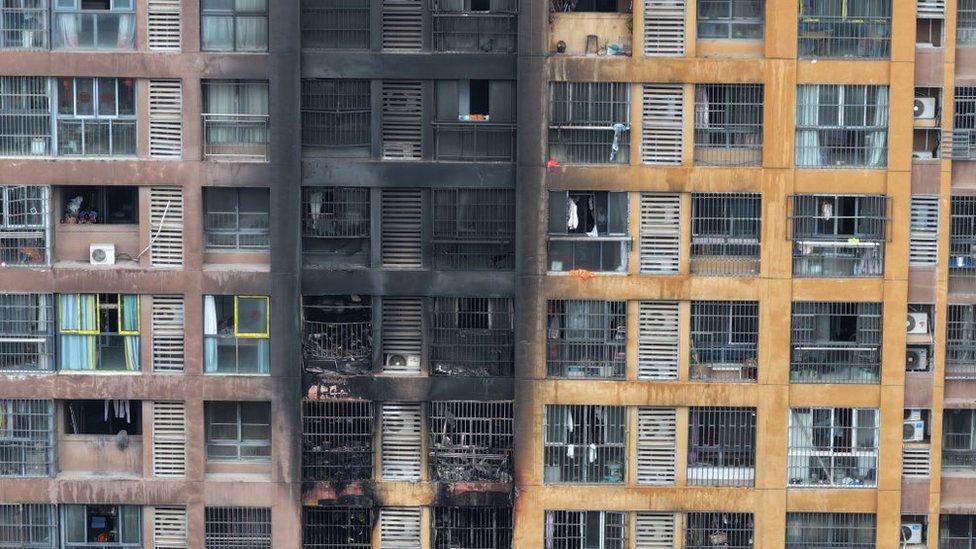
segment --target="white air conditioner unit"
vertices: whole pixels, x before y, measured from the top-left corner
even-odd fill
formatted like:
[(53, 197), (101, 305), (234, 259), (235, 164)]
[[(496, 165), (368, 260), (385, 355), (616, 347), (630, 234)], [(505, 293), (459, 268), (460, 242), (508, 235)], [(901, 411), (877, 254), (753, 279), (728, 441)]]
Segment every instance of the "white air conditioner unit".
[(384, 363), (386, 367), (404, 367), (419, 368), (421, 361), (419, 355), (402, 353), (387, 353), (385, 356)]
[(924, 440), (925, 422), (919, 419), (920, 420), (908, 420), (904, 421), (903, 432), (903, 442), (920, 442)]
[(90, 263), (93, 265), (114, 265), (116, 261), (116, 249), (114, 244), (92, 244), (90, 247)]
[(910, 312), (907, 317), (906, 328), (908, 334), (929, 334), (928, 319), (928, 314), (923, 312)]
[(906, 371), (928, 371), (928, 349), (925, 347), (909, 347), (906, 351)]
[(922, 539), (923, 525), (920, 523), (901, 523), (901, 532), (900, 536), (902, 545), (913, 544), (918, 544), (922, 543)]
[(906, 409), (907, 417), (904, 418), (905, 421), (922, 421), (922, 409)]
[(922, 97), (920, 98), (915, 98), (913, 106), (914, 119), (934, 119), (936, 115), (936, 98)]

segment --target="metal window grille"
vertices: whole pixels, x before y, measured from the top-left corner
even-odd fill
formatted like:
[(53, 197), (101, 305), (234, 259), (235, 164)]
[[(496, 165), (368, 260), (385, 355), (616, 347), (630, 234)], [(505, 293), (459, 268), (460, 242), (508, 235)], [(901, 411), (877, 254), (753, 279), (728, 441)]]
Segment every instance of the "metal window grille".
[(801, 383), (878, 383), (881, 360), (882, 326), (882, 303), (829, 302), (794, 302), (792, 308), (792, 338), (790, 376), (792, 382)]
[(271, 509), (255, 507), (206, 507), (205, 512), (205, 549), (272, 549)]
[(764, 18), (764, 0), (697, 0), (697, 19), (698, 39), (751, 39), (758, 40), (763, 38)]
[(303, 517), (302, 521), (303, 539), (302, 545), (303, 549), (372, 549), (372, 534), (374, 511), (370, 508), (344, 507), (316, 507), (303, 507)]
[(372, 322), (373, 306), (371, 296), (307, 296), (303, 298), (303, 353), (306, 371), (319, 372), (332, 372), (344, 374), (364, 374), (372, 371), (373, 359), (373, 326)]
[(949, 290), (955, 292), (969, 293), (976, 288), (976, 196), (955, 196), (951, 198), (950, 213), (949, 268)]
[(602, 511), (568, 511), (554, 510), (546, 512), (546, 547), (554, 549), (576, 549), (584, 547), (592, 547), (600, 549), (625, 549), (627, 542), (627, 514), (622, 512)]
[(370, 193), (369, 188), (337, 187), (307, 187), (303, 189), (302, 212), (302, 253), (307, 262), (317, 265), (368, 265), (370, 257), (371, 214)]
[(909, 238), (909, 264), (913, 266), (936, 266), (938, 256), (939, 224), (939, 195), (912, 195), (911, 200), (910, 229)]
[(257, 250), (270, 248), (270, 239), (269, 188), (222, 187), (210, 187), (204, 189), (204, 232), (207, 249)]
[(694, 163), (698, 165), (737, 166), (757, 166), (762, 164), (763, 126), (763, 107), (764, 89), (762, 84), (697, 84), (695, 88)]
[[(57, 152), (59, 156), (101, 157), (106, 156), (135, 156), (137, 136), (136, 80), (132, 78), (59, 78), (57, 88), (58, 102), (56, 130), (57, 138)], [(100, 98), (96, 106), (93, 102), (94, 97)]]
[(787, 513), (786, 536), (786, 545), (787, 549), (819, 548), (871, 549), (875, 547), (876, 529), (876, 517), (872, 514), (848, 513), (830, 513), (793, 512)]
[(205, 402), (206, 435), (206, 456), (209, 461), (270, 461), (271, 443), (271, 408), (269, 402)]
[(625, 377), (626, 365), (627, 329), (626, 301), (563, 300), (553, 300), (548, 303), (547, 330), (547, 363), (548, 377), (619, 379)]
[(369, 147), (371, 128), (371, 100), (369, 80), (334, 79), (302, 79), (301, 86), (302, 143), (304, 146), (334, 148)]
[(797, 94), (795, 162), (798, 167), (825, 168), (884, 168), (887, 164), (887, 142), (889, 99), (888, 87), (872, 85), (819, 85), (798, 85)]
[(890, 54), (892, 0), (843, 0), (839, 2), (806, 2), (801, 4), (799, 19), (798, 36), (799, 58), (844, 58), (875, 59), (888, 58)]
[(187, 462), (187, 418), (185, 401), (154, 401), (152, 405), (152, 457), (153, 475), (157, 477), (182, 478), (186, 476)]
[(699, 275), (722, 276), (757, 276), (760, 268), (761, 212), (761, 195), (757, 193), (692, 193), (692, 211), (691, 272)]
[(976, 305), (949, 304), (947, 312), (947, 323), (945, 369), (945, 379), (971, 379), (976, 378)]
[(149, 0), (147, 7), (147, 43), (149, 51), (180, 51), (182, 30), (181, 19), (181, 0)]
[[(949, 143), (949, 157), (955, 160), (971, 160), (976, 159), (976, 86), (957, 86), (954, 91), (953, 103), (954, 107), (953, 127)], [(976, 39), (976, 27), (971, 33)], [(976, 16), (972, 21), (976, 24)], [(957, 24), (963, 24), (960, 19)]]
[(517, 20), (518, 4), (517, 0), (507, 0), (491, 4), (490, 12), (478, 11), (463, 7), (465, 3), (440, 0), (434, 0), (431, 7), (433, 47), (434, 51), (442, 52), (499, 53), (508, 54), (515, 53), (517, 49)]
[(48, 504), (12, 504), (0, 504), (0, 547), (22, 549), (54, 549), (58, 547), (57, 524), (57, 513), (54, 505)]
[(155, 506), (151, 508), (152, 520), (152, 548), (157, 549), (187, 549), (187, 510), (185, 506)]
[(624, 482), (626, 462), (627, 428), (626, 408), (622, 406), (580, 405), (545, 405), (544, 483), (620, 484)]
[(18, 2), (6, 3), (0, 7), (0, 50), (39, 49), (48, 49), (49, 22), (48, 17), (49, 8), (47, 0), (22, 0)]
[(688, 454), (688, 485), (740, 486), (753, 486), (755, 477), (756, 408), (706, 407), (690, 407)]
[(432, 251), (434, 268), (446, 270), (510, 270), (514, 268), (515, 204), (515, 191), (510, 189), (433, 189), (432, 194), (433, 205), (432, 222)]
[(432, 545), (433, 549), (510, 549), (512, 545), (512, 507), (445, 507), (432, 507)]
[(669, 513), (638, 512), (634, 514), (635, 532), (634, 549), (671, 549), (675, 547), (676, 537), (676, 513)]
[(430, 358), (433, 374), (476, 376), (510, 376), (514, 368), (514, 321), (513, 302), (510, 298), (452, 297), (441, 297), (432, 300), (432, 313), (430, 347)]
[(939, 527), (939, 548), (947, 548), (972, 549), (976, 546), (976, 515), (940, 514)]
[(684, 549), (707, 549), (717, 547), (721, 547), (729, 549), (751, 549), (754, 545), (754, 517), (751, 513), (707, 512), (694, 512), (686, 514)]
[(759, 308), (758, 302), (742, 301), (694, 301), (691, 305), (691, 379), (708, 381), (756, 381), (758, 363), (757, 358), (759, 320), (758, 316)]
[(882, 276), (884, 267), (884, 253), (888, 230), (888, 197), (880, 195), (793, 195), (790, 219), (792, 225), (794, 277), (853, 277)]
[(361, 401), (302, 401), (303, 428), (302, 435), (303, 481), (328, 481), (340, 485), (350, 482), (372, 479), (373, 456), (374, 410), (371, 402)]
[[(148, 81), (149, 97), (149, 156), (153, 158), (178, 160), (182, 157), (183, 139), (183, 90), (181, 80), (154, 79)], [(179, 13), (180, 7), (179, 0), (149, 0), (149, 11), (150, 27), (157, 20), (168, 25), (175, 25), (175, 50), (179, 52)], [(158, 14), (153, 14), (153, 9), (161, 4), (166, 5), (166, 11)], [(150, 43), (153, 44), (152, 29), (149, 29)], [(166, 30), (173, 30), (174, 26), (169, 26)], [(172, 21), (165, 21), (173, 17)]]
[(184, 225), (184, 209), (183, 192), (181, 188), (176, 186), (150, 187), (149, 191), (150, 227), (151, 240), (149, 249), (150, 255), (150, 262), (153, 267), (178, 268), (183, 267)]
[(51, 265), (50, 235), (49, 216), (50, 188), (42, 186), (0, 186), (0, 267), (39, 267)]
[(49, 294), (27, 294), (8, 293), (0, 295), (0, 371), (51, 371), (54, 367), (54, 325), (53, 296)]
[(642, 274), (674, 274), (679, 272), (681, 241), (681, 197), (676, 193), (640, 193), (639, 247), (639, 269)]
[(41, 477), (54, 475), (55, 424), (53, 400), (22, 399), (0, 399), (0, 457), (0, 477)]
[(969, 46), (976, 45), (976, 0), (958, 0), (957, 8), (956, 29), (956, 36), (957, 46)]
[(423, 48), (425, 26), (424, 22), (425, 10), (425, 2), (421, 0), (381, 0), (382, 9), (381, 16), (381, 43), (384, 51), (397, 51), (414, 52), (419, 51)]
[(185, 354), (185, 312), (184, 295), (153, 295), (151, 308), (152, 356), (153, 372), (180, 373), (184, 372)]
[(942, 462), (943, 469), (949, 471), (971, 471), (976, 470), (976, 411), (969, 409), (946, 409), (944, 413), (943, 427)]
[[(419, 80), (384, 80), (381, 85), (381, 98), (382, 104), (381, 119), (382, 159), (405, 160), (420, 160), (423, 155), (423, 110), (424, 99), (423, 82)], [(421, 6), (420, 0), (383, 0), (385, 4), (408, 6), (411, 11), (416, 4), (418, 18), (422, 15), (420, 10)], [(384, 5), (384, 19), (386, 16), (386, 5)]]
[(630, 83), (581, 82), (551, 82), (549, 90), (549, 156), (564, 164), (582, 164), (629, 163), (630, 107)]
[(203, 156), (208, 160), (248, 161), (267, 162), (269, 147), (269, 85), (267, 81), (225, 80), (205, 80), (201, 82), (203, 105), (202, 111), (203, 143)]
[(450, 482), (512, 482), (513, 403), (510, 401), (435, 401), (430, 404), (429, 416), (428, 447), (430, 459), (430, 469), (432, 478)]
[(386, 268), (419, 269), (424, 266), (425, 245), (423, 236), (424, 230), (423, 213), (424, 191), (420, 189), (383, 188), (381, 194), (381, 265)]
[(324, 49), (369, 49), (370, 41), (370, 3), (366, 0), (303, 0), (301, 6), (301, 44), (303, 48)]
[[(684, 86), (680, 84), (643, 84), (642, 92), (641, 161), (645, 164), (678, 165), (683, 164), (684, 144)], [(684, 16), (683, 0), (680, 7), (652, 0), (645, 0), (645, 25), (656, 25), (654, 29), (645, 29), (645, 48), (651, 48), (655, 51), (668, 51), (667, 41), (658, 42), (653, 45), (647, 43), (648, 39), (658, 39), (648, 34), (662, 31), (676, 21), (668, 21), (666, 14), (681, 14), (680, 26), (683, 34)], [(654, 23), (655, 14), (664, 15), (664, 19)], [(683, 54), (683, 35), (681, 49)], [(648, 13), (649, 8), (653, 13)]]
[(0, 76), (0, 156), (50, 156), (53, 152), (51, 119), (52, 93), (49, 88), (49, 79), (45, 77), (9, 76)]
[(793, 487), (811, 486), (816, 487), (846, 487), (851, 488), (872, 487), (877, 485), (879, 422), (878, 409), (866, 408), (792, 408), (789, 414), (788, 441), (788, 484)]

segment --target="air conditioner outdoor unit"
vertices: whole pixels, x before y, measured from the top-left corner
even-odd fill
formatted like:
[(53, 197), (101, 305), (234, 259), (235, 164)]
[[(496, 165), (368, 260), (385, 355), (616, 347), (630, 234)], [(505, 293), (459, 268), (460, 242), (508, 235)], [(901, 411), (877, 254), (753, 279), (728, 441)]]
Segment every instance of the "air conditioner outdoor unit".
[(905, 421), (918, 421), (922, 420), (922, 409), (907, 409), (907, 417), (904, 418)]
[(918, 544), (922, 543), (922, 537), (923, 525), (920, 523), (901, 523), (901, 545), (914, 544)]
[(928, 349), (924, 347), (909, 347), (906, 351), (906, 371), (928, 371)]
[(910, 312), (907, 317), (906, 328), (908, 334), (929, 334), (928, 323), (928, 314), (923, 312)]
[(114, 244), (92, 244), (90, 247), (90, 263), (93, 265), (114, 265), (116, 261), (116, 249)]
[(920, 442), (924, 440), (925, 422), (919, 419), (920, 420), (908, 420), (904, 421), (903, 432), (903, 442)]
[(917, 119), (934, 119), (936, 114), (936, 102), (935, 98), (922, 97), (920, 98), (915, 98), (913, 106), (914, 117)]
[(402, 353), (386, 353), (385, 356), (384, 363), (386, 367), (419, 367), (421, 361), (419, 355)]

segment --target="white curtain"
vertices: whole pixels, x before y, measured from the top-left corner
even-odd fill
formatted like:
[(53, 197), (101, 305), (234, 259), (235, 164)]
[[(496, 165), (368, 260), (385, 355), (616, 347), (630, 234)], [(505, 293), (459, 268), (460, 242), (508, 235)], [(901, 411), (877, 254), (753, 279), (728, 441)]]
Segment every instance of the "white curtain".
[(204, 371), (208, 373), (217, 372), (218, 360), (217, 319), (215, 299), (214, 296), (204, 296)]
[(70, 49), (78, 48), (78, 29), (80, 26), (80, 20), (81, 15), (73, 14), (55, 14), (55, 27), (54, 31), (55, 41), (55, 47)]
[(119, 14), (118, 30), (118, 34), (116, 47), (119, 49), (131, 49), (134, 47), (135, 21), (134, 15), (128, 14)]
[(234, 23), (234, 18), (229, 16), (205, 16), (201, 18), (201, 27), (202, 47), (205, 50), (216, 51), (229, 51), (233, 49)]
[(884, 167), (886, 164), (886, 143), (888, 120), (888, 89), (885, 85), (877, 89), (875, 115), (870, 124), (877, 130), (869, 132), (867, 137), (868, 151), (867, 165), (871, 167)]
[(267, 40), (268, 36), (267, 25), (267, 17), (263, 16), (256, 17), (236, 17), (236, 47), (237, 51), (266, 51), (268, 48)]
[(819, 110), (820, 88), (816, 85), (803, 85), (798, 88), (797, 100), (796, 141), (795, 146), (796, 166), (819, 166), (822, 162), (819, 139), (819, 131), (815, 129), (800, 130), (803, 126), (816, 128), (819, 124)]

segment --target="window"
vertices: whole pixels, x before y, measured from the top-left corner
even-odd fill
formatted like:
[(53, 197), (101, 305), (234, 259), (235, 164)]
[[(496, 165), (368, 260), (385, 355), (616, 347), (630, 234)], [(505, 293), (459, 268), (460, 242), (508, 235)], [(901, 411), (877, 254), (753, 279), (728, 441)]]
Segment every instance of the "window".
[(259, 81), (210, 80), (202, 82), (203, 104), (204, 157), (208, 159), (240, 161), (268, 161), (268, 107), (269, 103), (268, 82)]
[(827, 277), (856, 277), (881, 276), (884, 271), (884, 254), (887, 237), (887, 225), (888, 197), (879, 195), (794, 195), (792, 201), (793, 267), (794, 276)]
[(629, 164), (629, 139), (630, 83), (551, 82), (549, 90), (549, 155), (552, 160), (567, 164), (603, 164), (608, 163)]
[(976, 471), (976, 414), (974, 410), (968, 409), (948, 409), (944, 411), (943, 432), (943, 457), (942, 468), (947, 471)]
[(51, 504), (8, 504), (0, 504), (0, 547), (35, 549), (56, 549), (58, 545), (57, 527), (58, 523), (55, 506)]
[(204, 188), (204, 225), (205, 241), (207, 249), (256, 250), (267, 250), (270, 246), (269, 197), (269, 188), (221, 187)]
[(301, 7), (301, 48), (328, 49), (368, 50), (370, 46), (370, 4), (368, 0), (355, 0), (340, 2), (333, 0), (303, 0)]
[(710, 39), (763, 39), (763, 32), (764, 4), (763, 0), (698, 0), (697, 15), (698, 19), (697, 30), (699, 38)]
[(303, 481), (353, 482), (371, 480), (373, 471), (373, 421), (374, 413), (372, 403), (367, 401), (318, 401), (302, 400), (303, 429), (302, 434)]
[(304, 296), (303, 301), (304, 326), (303, 349), (306, 371), (319, 372), (331, 372), (345, 374), (365, 374), (371, 372), (373, 363), (372, 302), (371, 296), (350, 295), (346, 296)]
[(142, 520), (140, 507), (131, 505), (61, 505), (63, 549), (77, 549), (142, 547)]
[(619, 406), (576, 405), (545, 405), (544, 483), (555, 483), (623, 484), (625, 475), (625, 462), (627, 438), (626, 407)]
[(949, 273), (949, 287), (950, 291), (967, 293), (972, 286), (976, 273), (976, 196), (952, 196), (950, 207)]
[(73, 186), (60, 188), (60, 200), (63, 212), (59, 221), (63, 224), (137, 224), (139, 210), (138, 187), (130, 186), (109, 187), (103, 186)]
[(976, 0), (958, 0), (957, 13), (957, 19), (956, 39), (958, 47), (963, 47), (976, 45)]
[(684, 544), (684, 549), (706, 549), (720, 547), (731, 549), (751, 549), (754, 545), (754, 518), (752, 513), (700, 512), (693, 512), (686, 515), (685, 537)]
[(695, 109), (694, 162), (698, 165), (743, 166), (757, 166), (762, 164), (764, 87), (760, 84), (700, 84), (695, 86)]
[(887, 166), (888, 87), (868, 85), (821, 85), (799, 85), (797, 91), (796, 134), (796, 166), (815, 168), (883, 168)]
[(875, 515), (850, 513), (800, 513), (792, 512), (787, 514), (786, 541), (786, 549), (824, 548), (871, 549), (875, 547)]
[(53, 296), (49, 294), (31, 294), (5, 293), (0, 295), (0, 371), (50, 371), (54, 369), (54, 323)]
[(758, 367), (757, 352), (759, 323), (758, 302), (742, 301), (694, 301), (691, 306), (691, 379), (709, 381), (756, 381)]
[(501, 80), (466, 79), (462, 80), (438, 80), (435, 85), (436, 111), (434, 117), (435, 159), (455, 161), (493, 161), (510, 162), (514, 159), (515, 119), (515, 90), (514, 81)]
[(438, 506), (432, 508), (432, 549), (510, 549), (512, 545), (512, 507), (444, 507)]
[(302, 79), (302, 146), (332, 149), (346, 156), (366, 156), (370, 155), (371, 133), (371, 97), (369, 80), (335, 79)]
[(0, 153), (4, 156), (46, 156), (52, 154), (51, 103), (49, 79), (44, 77), (0, 76)]
[(205, 512), (205, 549), (272, 549), (272, 540), (271, 508), (245, 507), (206, 507)]
[(46, 49), (48, 45), (48, 0), (12, 0), (0, 5), (0, 50), (25, 49)]
[(789, 415), (788, 456), (788, 481), (790, 486), (845, 487), (849, 488), (872, 487), (877, 486), (878, 440), (878, 410), (867, 408), (792, 408)]
[(64, 414), (65, 434), (72, 435), (108, 435), (113, 436), (123, 431), (130, 435), (140, 435), (142, 431), (141, 401), (135, 400), (113, 399), (102, 400), (77, 400), (65, 401)]
[(59, 78), (58, 84), (57, 139), (58, 154), (62, 156), (134, 156), (136, 152), (136, 111), (135, 106), (136, 84), (133, 78)]
[(269, 374), (270, 350), (269, 313), (269, 298), (265, 296), (204, 296), (204, 372), (226, 374)]
[(54, 475), (55, 422), (53, 401), (49, 400), (23, 399), (0, 399), (0, 477), (42, 477)]
[(882, 326), (882, 303), (824, 302), (794, 302), (792, 312), (792, 340), (790, 378), (793, 383), (878, 383), (881, 360)]
[(692, 208), (691, 272), (700, 275), (723, 276), (755, 276), (759, 274), (760, 266), (761, 212), (761, 198), (760, 194), (720, 193), (692, 193)]
[(688, 485), (740, 486), (754, 486), (755, 468), (756, 408), (745, 408), (691, 407), (690, 411), (688, 453)]
[(433, 50), (439, 52), (458, 52), (511, 54), (517, 51), (517, 0), (434, 0), (431, 8), (432, 24)]
[(267, 402), (206, 402), (205, 406), (206, 426), (206, 458), (211, 461), (270, 461), (271, 445), (271, 405)]
[(302, 509), (303, 549), (329, 549), (333, 548), (352, 549), (371, 549), (374, 511), (370, 508), (348, 507), (334, 507), (306, 506)]
[(513, 479), (511, 458), (514, 434), (513, 403), (509, 401), (432, 401), (429, 406), (428, 450), (430, 457), (429, 465), (432, 479), (447, 482), (492, 482), (511, 483)]
[(976, 374), (976, 306), (970, 305), (949, 304), (947, 312), (947, 323), (945, 373), (946, 379), (972, 379)]
[(371, 215), (370, 188), (338, 187), (305, 187), (303, 191), (303, 202), (302, 215), (303, 239), (302, 250), (305, 261), (317, 265), (369, 266), (370, 258)]
[(128, 294), (59, 294), (58, 299), (58, 316), (60, 340), (60, 369), (70, 371), (140, 371), (140, 299), (138, 295)]
[(510, 189), (433, 189), (432, 242), (433, 265), (435, 269), (452, 270), (514, 270), (515, 206), (515, 191)]
[(976, 545), (976, 515), (966, 515), (940, 514), (939, 527), (939, 548), (946, 548), (973, 549)]
[(514, 366), (514, 320), (513, 301), (508, 298), (450, 297), (433, 298), (430, 347), (430, 357), (433, 374), (471, 376), (511, 376)]
[(546, 511), (545, 519), (546, 549), (625, 549), (627, 536), (627, 517), (625, 513), (606, 511)]
[[(961, 160), (969, 160), (976, 159), (976, 86), (957, 86), (954, 91), (953, 103), (954, 107), (953, 126), (951, 138), (951, 142), (947, 144), (950, 158)], [(973, 28), (973, 36), (976, 37), (976, 28)], [(976, 12), (974, 12), (974, 22), (976, 22)]]
[(625, 301), (555, 300), (548, 303), (547, 324), (547, 374), (551, 377), (620, 379), (625, 376), (626, 366), (627, 320)]
[(798, 36), (800, 57), (879, 59), (889, 57), (890, 48), (892, 0), (807, 0), (800, 4)]
[(264, 52), (268, 50), (268, 0), (201, 0), (201, 51)]
[(548, 259), (551, 272), (566, 272), (578, 269), (605, 272), (627, 272), (630, 247), (628, 197), (627, 192), (586, 191), (549, 191)]
[(53, 49), (76, 50), (134, 50), (136, 26), (134, 0), (54, 0), (53, 24)]

